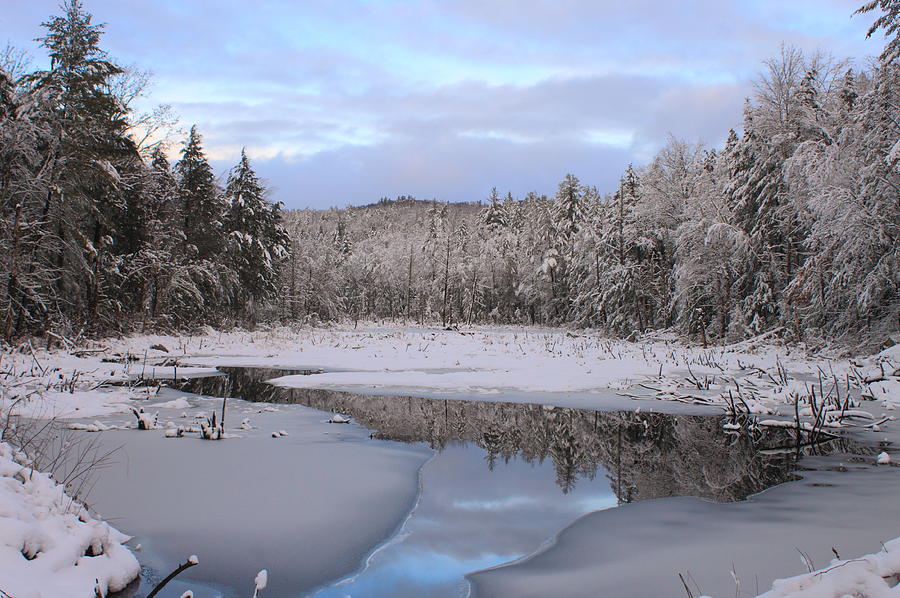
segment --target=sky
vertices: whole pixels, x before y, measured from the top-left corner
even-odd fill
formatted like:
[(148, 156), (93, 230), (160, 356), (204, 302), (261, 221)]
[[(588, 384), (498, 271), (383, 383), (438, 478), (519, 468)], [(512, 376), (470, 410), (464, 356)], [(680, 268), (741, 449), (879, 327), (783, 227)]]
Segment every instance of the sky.
[[(270, 198), (290, 208), (355, 206), (401, 195), (444, 201), (486, 200), (492, 187), (520, 198), (530, 191), (552, 194), (567, 172), (604, 192), (613, 191), (627, 164), (646, 165), (670, 135), (715, 146), (723, 142), (729, 129), (740, 125), (743, 102), (765, 60), (777, 54), (782, 41), (810, 53), (819, 50), (863, 64), (882, 50), (884, 37), (864, 38), (874, 15), (851, 16), (862, 0), (252, 0), (84, 0), (85, 8), (107, 27), (101, 45), (117, 63), (151, 71), (153, 84), (143, 107), (170, 103), (185, 129), (196, 123), (211, 162), (221, 174), (238, 161), (242, 146), (271, 190)], [(58, 0), (0, 0), (0, 41), (29, 51), (36, 67), (44, 66), (45, 54), (34, 39), (44, 34), (40, 23), (59, 13)], [(179, 140), (170, 147), (176, 157)]]

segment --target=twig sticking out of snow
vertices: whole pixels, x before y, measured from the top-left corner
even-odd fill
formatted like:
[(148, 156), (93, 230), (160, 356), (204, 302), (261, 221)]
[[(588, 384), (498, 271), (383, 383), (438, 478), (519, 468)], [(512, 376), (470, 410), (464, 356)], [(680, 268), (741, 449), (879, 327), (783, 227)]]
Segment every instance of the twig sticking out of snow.
[(257, 575), (255, 579), (255, 588), (253, 598), (258, 598), (259, 592), (267, 587), (267, 583), (268, 575), (266, 569), (262, 569)]
[(217, 420), (217, 414), (213, 412), (212, 417), (200, 422), (201, 438), (209, 440), (216, 440), (223, 439), (225, 435), (224, 427), (223, 423)]
[(163, 589), (169, 582), (186, 569), (199, 564), (199, 558), (195, 555), (191, 555), (185, 562), (181, 564), (171, 573), (158, 584), (147, 596), (147, 598), (152, 598), (157, 595), (159, 591)]
[(185, 430), (183, 426), (179, 426), (176, 428), (168, 428), (165, 432), (165, 438), (179, 438), (184, 436)]
[(140, 430), (152, 430), (157, 427), (158, 419), (158, 412), (154, 415), (145, 412), (143, 408), (137, 409), (132, 407), (131, 410), (134, 415), (137, 419), (137, 428)]

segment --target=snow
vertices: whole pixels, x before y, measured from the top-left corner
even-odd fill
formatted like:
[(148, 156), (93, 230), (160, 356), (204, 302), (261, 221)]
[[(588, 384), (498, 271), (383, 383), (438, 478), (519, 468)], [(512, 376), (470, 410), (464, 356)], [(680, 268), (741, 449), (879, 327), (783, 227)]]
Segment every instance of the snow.
[[(575, 521), (555, 538), (553, 545), (522, 561), (469, 575), (476, 596), (528, 598), (558, 595), (558, 588), (566, 588), (566, 598), (673, 596), (686, 595), (677, 574), (684, 574), (695, 596), (704, 594), (718, 598), (737, 596), (733, 570), (744, 589), (739, 596), (756, 596), (778, 580), (808, 572), (799, 550), (817, 564), (833, 563), (833, 546), (843, 558), (864, 554), (880, 547), (882, 541), (900, 536), (900, 521), (895, 517), (900, 486), (896, 469), (845, 465), (846, 471), (806, 471), (802, 482), (779, 485), (740, 503), (716, 504), (693, 498), (671, 498), (639, 502), (592, 513)], [(844, 594), (811, 593), (775, 595), (786, 598), (842, 598)], [(854, 596), (885, 597), (893, 594), (847, 594)]]
[(136, 418), (138, 423), (138, 428), (144, 430), (155, 430), (158, 426), (159, 412), (153, 413), (153, 414), (144, 411), (143, 407), (138, 409), (132, 408), (132, 412)]
[(185, 409), (191, 407), (190, 403), (187, 399), (183, 397), (179, 397), (179, 398), (168, 401), (163, 402), (154, 404), (154, 408), (179, 409)]
[[(147, 431), (112, 430), (96, 437), (102, 451), (123, 446), (116, 459), (98, 477), (90, 498), (96, 511), (112, 521), (128, 522), (127, 531), (142, 543), (141, 563), (165, 575), (193, 552), (202, 560), (193, 579), (187, 572), (170, 583), (174, 597), (189, 589), (202, 598), (219, 595), (198, 580), (212, 580), (231, 588), (244, 588), (242, 596), (263, 567), (268, 571), (267, 589), (260, 596), (293, 596), (357, 570), (369, 550), (394, 531), (413, 505), (418, 491), (417, 472), (432, 453), (423, 447), (369, 440), (369, 431), (355, 425), (327, 425), (322, 413), (297, 405), (283, 405), (273, 412), (239, 399), (229, 399), (226, 421), (227, 441), (209, 442), (188, 434), (179, 439), (166, 439), (164, 429)], [(189, 422), (199, 410), (210, 414), (222, 401), (192, 397)], [(185, 421), (177, 410), (161, 410), (160, 425)], [(171, 400), (178, 391), (163, 389), (160, 399)], [(240, 429), (241, 421), (252, 416), (254, 428)], [(286, 432), (274, 441), (272, 431)], [(111, 415), (109, 424), (123, 416)]]
[[(283, 377), (278, 384), (294, 387), (311, 387), (388, 394), (412, 393), (471, 398), (473, 394), (487, 400), (537, 400), (521, 394), (549, 393), (570, 395), (570, 406), (601, 408), (622, 408), (625, 392), (641, 382), (660, 391), (645, 397), (672, 400), (698, 399), (697, 404), (726, 405), (724, 394), (739, 387), (748, 393), (747, 404), (755, 412), (766, 414), (789, 401), (792, 393), (808, 393), (809, 382), (822, 370), (842, 381), (859, 369), (843, 358), (810, 355), (796, 347), (774, 345), (765, 340), (746, 341), (732, 346), (711, 348), (687, 347), (663, 335), (637, 342), (613, 341), (591, 333), (571, 334), (561, 330), (540, 329), (486, 328), (460, 332), (424, 329), (388, 330), (361, 326), (358, 330), (341, 328), (300, 330), (282, 328), (253, 332), (208, 333), (185, 339), (168, 336), (136, 336), (106, 343), (105, 351), (140, 359), (127, 366), (129, 376), (167, 378), (177, 372), (179, 378), (211, 372), (211, 367), (233, 365), (325, 370), (321, 375)], [(895, 396), (894, 379), (869, 385), (877, 400)], [(786, 384), (777, 384), (768, 376), (779, 365), (791, 376)], [(899, 363), (896, 347), (876, 358)], [(860, 364), (864, 375), (876, 371), (875, 358)], [(153, 366), (154, 361), (180, 359), (179, 366)], [(150, 348), (159, 345), (179, 348), (170, 355)], [(81, 371), (97, 366), (86, 358), (81, 361)], [(698, 391), (697, 382), (705, 384), (709, 390)]]
[(74, 430), (78, 430), (92, 432), (99, 432), (106, 431), (113, 428), (96, 420), (90, 424), (86, 424), (78, 422), (74, 422), (69, 424), (68, 428)]
[(103, 358), (117, 355), (124, 360), (137, 357), (136, 353), (119, 353), (98, 349), (79, 357), (61, 350), (29, 352), (25, 354), (7, 349), (0, 352), (3, 372), (11, 375), (0, 381), (0, 413), (12, 410), (13, 414), (31, 418), (48, 419), (90, 418), (117, 413), (129, 413), (133, 401), (151, 399), (153, 390), (143, 387), (132, 387), (127, 384), (138, 379), (168, 379), (192, 377), (217, 373), (214, 368), (155, 366), (146, 363), (154, 358), (161, 358), (167, 354), (157, 350), (146, 350), (148, 357), (144, 360), (145, 350), (141, 350), (141, 361), (128, 361), (124, 363), (105, 362)]
[(772, 590), (763, 594), (758, 598), (842, 598), (846, 596), (860, 596), (868, 598), (891, 598), (900, 595), (900, 587), (897, 582), (900, 577), (900, 539), (885, 543), (883, 551), (848, 560), (835, 560), (828, 567), (803, 575), (775, 581)]
[(262, 569), (257, 575), (255, 579), (255, 588), (257, 591), (265, 589), (267, 585), (268, 577), (268, 573), (266, 569)]
[[(198, 399), (168, 394), (158, 396), (156, 388), (134, 386), (135, 380), (161, 380), (213, 374), (217, 366), (237, 365), (320, 371), (312, 375), (293, 375), (276, 379), (278, 385), (294, 388), (321, 388), (387, 395), (408, 394), (466, 399), (516, 401), (597, 409), (636, 409), (682, 412), (720, 412), (739, 402), (762, 425), (816, 430), (817, 425), (892, 439), (874, 459), (888, 476), (893, 470), (892, 443), (898, 439), (893, 413), (900, 399), (900, 344), (869, 357), (850, 359), (825, 352), (813, 354), (800, 347), (774, 344), (767, 337), (709, 349), (685, 345), (663, 334), (633, 342), (613, 341), (591, 333), (569, 333), (559, 330), (502, 328), (455, 331), (420, 329), (391, 330), (362, 326), (358, 329), (276, 329), (220, 333), (210, 330), (194, 337), (136, 336), (93, 344), (77, 356), (61, 351), (2, 352), (4, 378), (0, 379), (0, 412), (35, 418), (77, 419), (70, 428), (107, 434), (129, 445), (161, 452), (176, 461), (191, 442), (166, 443), (172, 452), (157, 442), (197, 431), (170, 421), (160, 430), (155, 417), (172, 420), (167, 410), (193, 411)], [(543, 553), (509, 567), (475, 575), (476, 586), (498, 588), (512, 578), (517, 592), (524, 587), (551, 590), (556, 576), (546, 571), (534, 578), (536, 564), (550, 558), (565, 571), (577, 570), (565, 587), (602, 587), (593, 574), (583, 575), (578, 560), (595, 553), (617, 536), (594, 526), (590, 515), (577, 522)], [(786, 529), (723, 522), (705, 512), (719, 507), (703, 507), (699, 525), (722, 533), (724, 547), (741, 539), (735, 562), (754, 563), (754, 574), (760, 581), (794, 573), (785, 554), (774, 560), (765, 542), (755, 539), (763, 528), (775, 533), (825, 524), (823, 518), (805, 522), (790, 510), (782, 510)], [(254, 425), (235, 414), (229, 424), (247, 436), (242, 442), (274, 437), (267, 454), (279, 455), (286, 444), (307, 443), (285, 423), (283, 407), (255, 408)], [(323, 482), (323, 489), (343, 487), (366, 465), (335, 465), (331, 456), (321, 466), (330, 472), (340, 472), (341, 482)], [(666, 570), (671, 561), (634, 537), (616, 545), (640, 553)], [(861, 529), (879, 515), (852, 508), (859, 498), (832, 505), (832, 513), (851, 511)], [(325, 550), (335, 561), (329, 566), (313, 558), (324, 571), (346, 570), (362, 549), (356, 540), (345, 559)], [(362, 536), (371, 543), (398, 514), (382, 504), (379, 519)], [(705, 555), (701, 540), (716, 546), (709, 534), (702, 534), (680, 560), (685, 568)], [(860, 554), (884, 539), (867, 531), (854, 540), (848, 554)], [(104, 512), (104, 498), (116, 492), (101, 479), (97, 502), (105, 516), (122, 516), (118, 511)], [(347, 509), (333, 518), (367, 509), (356, 496), (337, 502)], [(833, 536), (827, 526), (822, 534), (809, 534), (810, 544), (823, 549)], [(594, 558), (591, 570), (628, 572), (618, 557), (598, 568)], [(134, 409), (149, 432), (120, 431), (125, 426), (134, 427), (134, 417), (120, 418)], [(636, 587), (668, 593), (670, 578), (656, 588), (651, 574)], [(781, 517), (771, 506), (753, 511), (755, 521)], [(839, 491), (817, 489), (812, 504), (824, 496), (843, 496)], [(202, 505), (210, 490), (196, 488), (194, 500)], [(632, 505), (606, 517), (628, 519)], [(342, 435), (356, 426), (324, 427)], [(715, 569), (726, 574), (731, 566), (721, 559)], [(799, 401), (800, 424), (794, 421), (794, 403)], [(900, 535), (890, 524), (877, 531)], [(734, 432), (741, 424), (733, 421), (723, 425)], [(345, 417), (336, 413), (330, 421), (344, 424)], [(662, 547), (678, 539), (656, 539)], [(785, 491), (776, 488), (765, 495), (774, 497)], [(651, 513), (659, 531), (667, 528)], [(853, 401), (847, 402), (847, 388), (853, 388)], [(746, 504), (768, 504), (761, 497)], [(372, 480), (386, 474), (375, 468)], [(176, 478), (191, 478), (185, 471)], [(152, 347), (172, 347), (168, 352)]]
[(0, 443), (0, 588), (9, 595), (19, 598), (71, 598), (77, 596), (93, 596), (96, 586), (103, 593), (121, 590), (138, 575), (140, 568), (136, 559), (124, 544), (129, 538), (107, 524), (92, 517), (84, 507), (67, 496), (62, 486), (58, 485), (47, 474), (35, 471), (23, 465), (25, 458), (5, 443)]

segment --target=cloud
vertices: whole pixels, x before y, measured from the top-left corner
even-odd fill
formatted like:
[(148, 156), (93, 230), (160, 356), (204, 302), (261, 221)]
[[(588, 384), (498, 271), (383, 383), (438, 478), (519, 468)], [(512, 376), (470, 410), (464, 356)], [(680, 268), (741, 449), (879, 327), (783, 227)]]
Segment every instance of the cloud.
[[(492, 185), (520, 196), (531, 189), (551, 194), (566, 171), (605, 191), (612, 190), (627, 163), (644, 163), (664, 142), (668, 133), (717, 145), (740, 119), (743, 98), (751, 92), (750, 82), (763, 59), (776, 53), (782, 40), (807, 50), (832, 49), (837, 56), (878, 54), (881, 41), (863, 39), (869, 19), (850, 16), (857, 4), (843, 0), (757, 0), (753, 1), (687, 0), (681, 2), (589, 0), (350, 0), (262, 1), (249, 4), (235, 0), (85, 0), (96, 21), (107, 23), (103, 44), (118, 61), (152, 70), (156, 83), (150, 102), (172, 104), (186, 125), (197, 123), (210, 156), (222, 168), (237, 160), (242, 146), (274, 188), (272, 196), (291, 207), (345, 205), (401, 194), (458, 201), (484, 198)], [(6, 10), (0, 11), (0, 30), (12, 35), (11, 42), (43, 56), (32, 40), (42, 34), (40, 23), (58, 11), (58, 0), (0, 0)]]
[(297, 197), (296, 207), (307, 206), (320, 208), (373, 202), (384, 196), (392, 197), (403, 194), (443, 201), (475, 201), (487, 199), (492, 186), (520, 197), (533, 190), (552, 194), (566, 173), (571, 172), (587, 183), (615, 185), (629, 159), (629, 151), (618, 148), (587, 143), (552, 140), (524, 144), (501, 139), (436, 137), (402, 139), (369, 146), (360, 146), (320, 152), (306, 158), (294, 159), (282, 155), (268, 160), (254, 160), (259, 174), (276, 187), (275, 197)]

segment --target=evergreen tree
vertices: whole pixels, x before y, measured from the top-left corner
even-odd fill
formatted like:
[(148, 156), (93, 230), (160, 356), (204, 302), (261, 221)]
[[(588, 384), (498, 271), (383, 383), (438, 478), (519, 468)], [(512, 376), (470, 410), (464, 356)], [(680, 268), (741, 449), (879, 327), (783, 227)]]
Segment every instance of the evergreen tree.
[(493, 233), (507, 225), (507, 217), (505, 213), (504, 206), (500, 200), (496, 187), (493, 187), (489, 198), (489, 204), (484, 209), (481, 215), (482, 221)]
[[(67, 0), (62, 6), (64, 14), (42, 24), (49, 32), (38, 41), (49, 51), (52, 66), (49, 71), (36, 73), (30, 78), (40, 86), (52, 94), (58, 113), (65, 125), (87, 127), (101, 123), (100, 129), (124, 130), (125, 123), (118, 100), (108, 92), (108, 84), (113, 76), (121, 74), (123, 70), (108, 59), (108, 54), (98, 46), (105, 26), (92, 24), (92, 15), (85, 12), (80, 0)], [(102, 141), (89, 134), (82, 141)]]
[(893, 63), (900, 58), (900, 0), (870, 0), (861, 6), (854, 14), (864, 14), (879, 9), (882, 13), (871, 26), (867, 33), (867, 38), (872, 36), (877, 30), (882, 30), (889, 39), (880, 57), (883, 64), (888, 65)]
[(164, 308), (174, 312), (176, 306), (165, 302), (174, 283), (185, 277), (186, 257), (178, 248), (183, 237), (180, 233), (178, 213), (178, 186), (165, 153), (158, 147), (152, 152), (151, 162), (145, 171), (143, 187), (144, 217), (142, 222), (143, 234), (143, 243), (135, 252), (124, 271), (133, 271), (138, 287), (136, 294), (139, 308), (143, 314), (142, 323), (155, 321), (160, 309)]
[(605, 327), (615, 333), (629, 335), (636, 331), (642, 331), (646, 325), (641, 296), (641, 290), (638, 286), (640, 278), (638, 268), (636, 246), (634, 242), (635, 224), (634, 210), (640, 199), (640, 177), (630, 164), (620, 181), (619, 190), (614, 194), (612, 203), (607, 205), (606, 225), (600, 234), (602, 239), (601, 244), (607, 248), (607, 266), (598, 298), (599, 306)]
[(779, 317), (778, 288), (785, 281), (779, 278), (778, 257), (784, 255), (784, 237), (779, 207), (785, 188), (782, 173), (782, 162), (772, 140), (754, 120), (754, 109), (748, 103), (745, 107), (744, 134), (726, 155), (728, 183), (726, 191), (735, 222), (749, 237), (755, 261), (741, 277), (742, 287), (740, 293), (745, 299), (742, 315), (748, 330), (757, 333), (771, 325)]
[(549, 279), (551, 294), (551, 307), (555, 321), (567, 321), (571, 305), (571, 293), (575, 280), (574, 264), (576, 249), (576, 239), (584, 220), (582, 205), (584, 191), (577, 177), (571, 174), (567, 174), (560, 183), (551, 208), (551, 222), (550, 241), (543, 268)]
[(277, 289), (280, 262), (287, 257), (289, 249), (287, 233), (281, 225), (280, 204), (270, 204), (265, 198), (265, 190), (252, 168), (246, 153), (242, 149), (240, 162), (230, 171), (225, 192), (228, 208), (224, 216), (224, 228), (228, 235), (228, 253), (231, 267), (237, 274), (239, 289), (236, 299), (240, 310), (246, 311), (272, 297)]
[(796, 274), (787, 290), (787, 297), (802, 309), (803, 323), (841, 333), (877, 324), (888, 329), (895, 327), (900, 309), (900, 278), (897, 273), (900, 266), (900, 205), (896, 200), (900, 186), (900, 153), (897, 149), (900, 137), (900, 101), (897, 90), (900, 79), (897, 66), (884, 66), (875, 73), (874, 86), (865, 94), (857, 97), (847, 113), (848, 121), (833, 143), (809, 151), (793, 165), (796, 179), (806, 184), (800, 189), (807, 194), (811, 220), (811, 230), (807, 243), (810, 256)]
[(852, 110), (856, 101), (859, 96), (856, 89), (856, 79), (852, 69), (848, 69), (845, 74), (842, 81), (839, 97), (843, 105), (844, 110), (847, 111)]
[(187, 242), (195, 248), (199, 259), (214, 259), (221, 254), (225, 244), (225, 230), (222, 222), (226, 207), (220, 196), (213, 172), (203, 152), (201, 136), (193, 125), (181, 151), (181, 159), (174, 167), (180, 190), (180, 200), (181, 226)]
[(126, 134), (127, 123), (121, 105), (109, 91), (111, 78), (122, 73), (99, 46), (104, 26), (93, 24), (91, 15), (85, 12), (79, 0), (69, 0), (62, 5), (64, 13), (43, 24), (48, 34), (39, 40), (48, 49), (51, 59), (51, 70), (32, 74), (28, 79), (39, 91), (48, 111), (48, 123), (55, 137), (53, 147), (47, 154), (50, 188), (45, 205), (45, 233), (56, 235), (57, 241), (50, 249), (49, 257), (59, 267), (59, 300), (66, 303), (91, 323), (96, 324), (103, 302), (115, 303), (116, 299), (110, 292), (110, 276), (115, 277), (115, 258), (109, 252), (118, 235), (117, 225), (126, 207), (126, 196), (132, 192), (130, 174), (139, 171), (140, 159), (133, 143)]
[(554, 201), (554, 218), (556, 225), (556, 232), (562, 244), (570, 243), (578, 231), (581, 223), (584, 219), (581, 206), (582, 190), (578, 178), (571, 174), (566, 174), (565, 178), (560, 183)]
[(0, 64), (0, 219), (0, 261), (3, 277), (0, 281), (0, 332), (8, 341), (18, 332), (35, 328), (42, 322), (53, 302), (57, 274), (48, 262), (49, 248), (56, 245), (56, 239), (43, 224), (46, 216), (43, 210), (50, 188), (50, 180), (41, 167), (48, 162), (43, 150), (53, 143), (54, 137), (49, 127), (46, 109), (32, 87), (25, 86)]
[[(740, 277), (750, 269), (747, 263), (750, 257), (748, 234), (738, 226), (731, 210), (732, 205), (725, 191), (732, 155), (738, 143), (738, 135), (731, 129), (723, 153), (709, 152), (702, 160), (695, 192), (691, 201), (686, 207), (685, 218), (676, 231), (675, 244), (673, 305), (677, 321), (683, 330), (706, 339), (707, 330), (722, 339), (729, 337), (736, 305), (740, 299)], [(742, 337), (744, 330), (740, 329), (737, 334)]]

